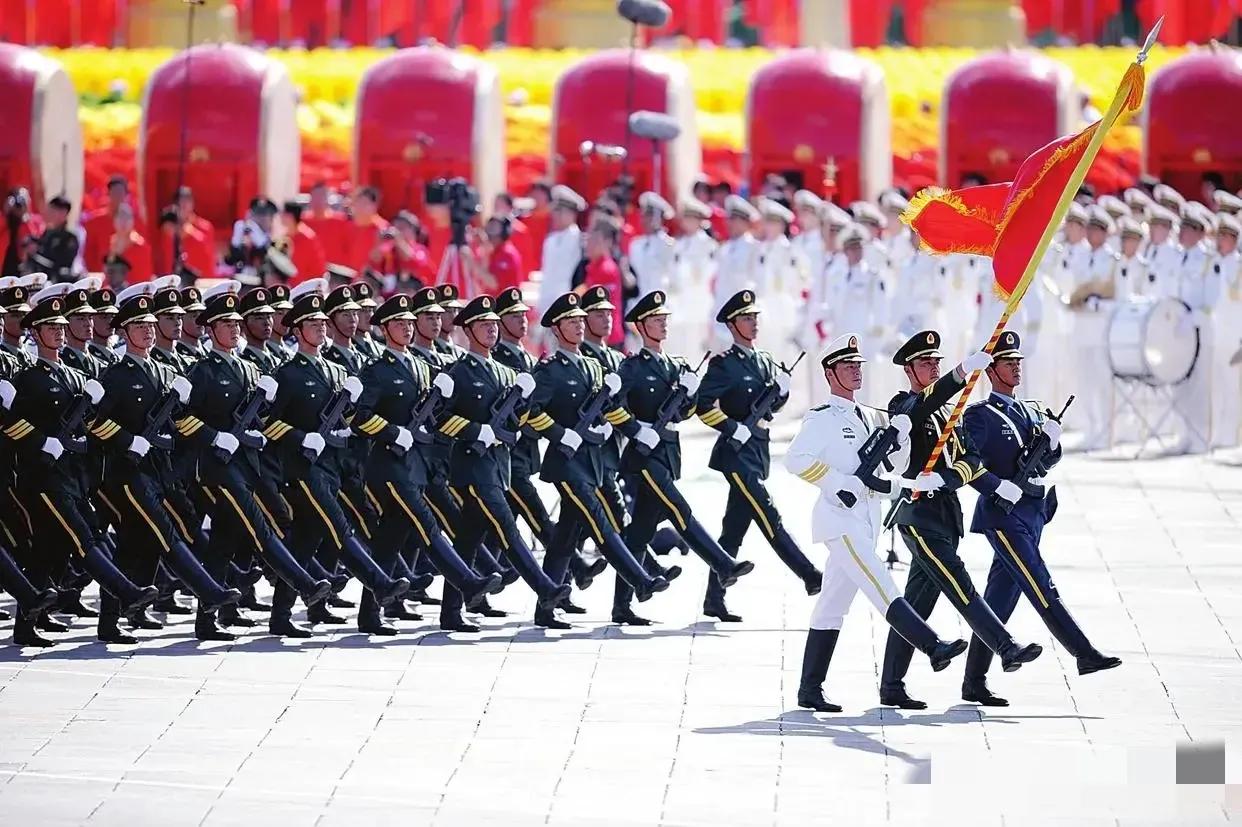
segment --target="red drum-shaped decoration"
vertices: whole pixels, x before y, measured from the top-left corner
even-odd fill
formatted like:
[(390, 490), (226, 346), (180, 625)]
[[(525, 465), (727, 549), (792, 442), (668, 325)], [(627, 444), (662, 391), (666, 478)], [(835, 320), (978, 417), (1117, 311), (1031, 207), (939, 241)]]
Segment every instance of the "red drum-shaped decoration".
[(892, 167), (889, 100), (882, 71), (875, 63), (848, 52), (832, 50), (797, 49), (766, 64), (753, 76), (747, 97), (746, 116), (748, 163), (747, 176), (753, 191), (758, 191), (766, 174), (777, 173), (814, 192), (829, 195), (839, 203), (876, 198), (892, 181)]
[(1142, 120), (1144, 130), (1143, 169), (1172, 186), (1188, 198), (1201, 200), (1201, 181), (1206, 173), (1219, 173), (1223, 178), (1225, 187), (1233, 192), (1242, 187), (1242, 132), (1237, 114), (1242, 110), (1242, 54), (1233, 49), (1211, 48), (1180, 57), (1163, 66), (1149, 82)]
[[(553, 100), (550, 169), (555, 181), (568, 185), (590, 201), (625, 170), (634, 178), (634, 194), (654, 189), (673, 202), (689, 193), (701, 167), (701, 152), (695, 116), (697, 107), (685, 67), (655, 54), (641, 52), (635, 55), (632, 65), (627, 50), (610, 50), (587, 56), (565, 72), (556, 83)], [(670, 116), (679, 128), (679, 135), (664, 143), (628, 134), (628, 116), (631, 111), (650, 111)]]
[(420, 47), (401, 50), (371, 66), (361, 80), (356, 105), (354, 177), (358, 186), (373, 185), (381, 191), (381, 211), (390, 217), (402, 209), (422, 210), (426, 182), (439, 178), (464, 177), (478, 190), (481, 204), (489, 211), (493, 196), (504, 189), (505, 174), (503, 101), (496, 73), (490, 66), (472, 57), (439, 47)]
[(50, 198), (63, 194), (75, 207), (70, 221), (76, 220), (83, 192), (84, 161), (82, 132), (78, 116), (77, 95), (71, 82), (59, 63), (30, 48), (0, 42), (0, 110), (3, 114), (4, 129), (0, 129), (0, 199), (17, 186), (30, 189), (33, 209), (41, 213)]
[(1005, 50), (981, 56), (956, 69), (946, 80), (942, 104), (939, 178), (941, 185), (953, 188), (962, 186), (966, 176), (980, 175), (986, 183), (1011, 181), (1026, 157), (1052, 140), (1076, 130), (1080, 116), (1072, 75), (1066, 67), (1041, 55), (1027, 51)]
[(145, 89), (137, 164), (141, 210), (148, 226), (153, 225), (163, 207), (172, 204), (179, 180), (194, 190), (196, 212), (214, 223), (219, 238), (228, 237), (234, 220), (245, 213), (252, 198), (261, 194), (279, 203), (298, 194), (301, 151), (296, 116), (298, 94), (284, 66), (257, 51), (237, 45), (201, 45), (175, 56), (154, 71)]

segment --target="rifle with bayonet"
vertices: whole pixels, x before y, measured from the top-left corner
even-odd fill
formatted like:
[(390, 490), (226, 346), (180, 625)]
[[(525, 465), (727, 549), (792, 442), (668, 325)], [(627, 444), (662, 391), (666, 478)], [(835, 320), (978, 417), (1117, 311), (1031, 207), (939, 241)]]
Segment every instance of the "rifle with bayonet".
[(171, 436), (167, 431), (170, 420), (173, 412), (180, 403), (180, 397), (176, 390), (169, 390), (155, 407), (149, 413), (146, 426), (140, 435), (152, 446), (161, 450), (168, 451), (172, 450), (174, 444)]
[[(1041, 498), (1045, 495), (1044, 486), (1031, 482), (1031, 478), (1040, 476), (1041, 465), (1051, 448), (1051, 440), (1041, 427), (1024, 451), (1020, 458), (1013, 482), (1021, 489), (1024, 495)], [(1044, 410), (1046, 417), (1051, 420), (1060, 423), (1069, 407), (1076, 397), (1070, 394), (1059, 414), (1055, 414), (1049, 409)], [(993, 504), (1007, 514), (1011, 513), (1016, 505), (993, 493)]]
[[(439, 388), (433, 384), (421, 400), (414, 407), (408, 427), (415, 443), (423, 445), (428, 445), (434, 443), (434, 436), (426, 427), (433, 417), (443, 397)], [(404, 456), (407, 450), (394, 442), (388, 447), (399, 456)]]
[[(686, 388), (678, 382), (670, 385), (671, 389), (657, 412), (651, 427), (663, 441), (671, 441), (675, 433), (668, 430), (669, 426), (679, 418), (684, 407), (690, 396)], [(643, 456), (648, 456), (654, 449), (641, 442), (634, 442), (634, 448)], [(711, 354), (704, 354), (699, 364), (691, 372), (697, 374)]]
[[(771, 382), (760, 394), (752, 404), (750, 412), (741, 422), (753, 435), (763, 439), (769, 439), (768, 429), (760, 424), (771, 419), (773, 408), (782, 396), (779, 385)], [(777, 366), (785, 373), (791, 375), (793, 371), (805, 356), (806, 352), (802, 351), (791, 365), (787, 367), (781, 362)]]

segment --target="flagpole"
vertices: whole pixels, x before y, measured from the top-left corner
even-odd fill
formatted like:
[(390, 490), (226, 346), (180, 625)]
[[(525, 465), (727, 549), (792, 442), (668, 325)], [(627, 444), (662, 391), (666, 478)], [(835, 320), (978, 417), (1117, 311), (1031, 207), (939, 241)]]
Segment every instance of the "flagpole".
[[(1134, 84), (1138, 83), (1141, 91), (1143, 80), (1142, 67), (1163, 23), (1163, 16), (1153, 27), (1135, 61), (1127, 70), (1108, 110), (1097, 124), (1086, 149), (1071, 175), (1044, 230), (1039, 243), (1027, 264), (1022, 277), (1012, 292), (989, 340), (982, 350), (990, 355), (994, 350), (1004, 329), (1026, 293), (1047, 249), (1060, 226), (1103, 143), (1108, 131), (1134, 93)], [(982, 371), (974, 371), (970, 375), (923, 469), (924, 474), (932, 472), (947, 442), (962, 414)], [(913, 492), (912, 499), (918, 499), (920, 492)]]

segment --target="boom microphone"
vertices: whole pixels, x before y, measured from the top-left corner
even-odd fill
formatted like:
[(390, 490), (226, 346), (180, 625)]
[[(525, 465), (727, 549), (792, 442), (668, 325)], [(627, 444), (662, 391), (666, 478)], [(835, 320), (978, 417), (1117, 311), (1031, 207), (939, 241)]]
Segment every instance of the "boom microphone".
[(618, 0), (617, 7), (617, 13), (623, 18), (636, 25), (643, 25), (654, 28), (659, 28), (666, 25), (671, 15), (670, 7), (661, 0)]
[(628, 122), (630, 131), (636, 136), (654, 141), (670, 141), (678, 137), (681, 130), (679, 125), (674, 118), (666, 114), (645, 110), (639, 110), (630, 114)]

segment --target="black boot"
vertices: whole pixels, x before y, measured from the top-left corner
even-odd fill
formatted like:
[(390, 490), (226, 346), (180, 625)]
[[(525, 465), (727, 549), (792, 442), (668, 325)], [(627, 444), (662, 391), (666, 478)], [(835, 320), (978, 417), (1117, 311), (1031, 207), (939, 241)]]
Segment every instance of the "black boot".
[(151, 608), (156, 611), (171, 615), (189, 615), (194, 613), (194, 608), (181, 604), (176, 598), (175, 592), (169, 592), (159, 596), (153, 603)]
[(1040, 613), (1045, 623), (1056, 639), (1076, 661), (1079, 674), (1084, 675), (1117, 667), (1123, 662), (1118, 658), (1104, 655), (1093, 646), (1059, 598), (1053, 598), (1046, 609), (1041, 609)]
[(29, 580), (23, 571), (6, 549), (0, 547), (0, 587), (12, 595), (17, 603), (19, 616), (24, 612), (37, 615), (57, 604), (58, 596), (56, 590), (50, 588), (38, 590)]
[(417, 621), (424, 620), (422, 615), (408, 608), (404, 600), (395, 601), (384, 608), (384, 617), (391, 619)]
[(657, 530), (650, 541), (649, 546), (652, 552), (657, 555), (664, 556), (678, 549), (684, 555), (688, 554), (690, 546), (685, 538), (670, 526), (664, 526)]
[(117, 617), (102, 612), (97, 627), (97, 638), (100, 642), (116, 644), (134, 644), (138, 643), (138, 638), (120, 629)]
[[(315, 579), (297, 560), (280, 539), (273, 534), (270, 543), (266, 544), (263, 551), (264, 560), (272, 569), (276, 576), (288, 583), (299, 595), (307, 606), (323, 601), (332, 593), (333, 583), (326, 578)], [(271, 606), (267, 605), (265, 609), (259, 609), (255, 603), (253, 586), (248, 590), (249, 608), (261, 611), (271, 611)]]
[[(558, 630), (568, 630), (573, 628), (572, 625), (555, 617), (553, 609), (540, 607), (536, 611), (534, 617), (535, 624), (543, 628)], [(570, 588), (566, 586), (562, 588)]]
[(476, 633), (481, 630), (478, 626), (467, 621), (459, 614), (451, 615), (445, 615), (440, 616), (439, 625), (441, 631), (472, 633)]
[[(344, 539), (341, 554), (342, 562), (347, 570), (362, 583), (365, 588), (375, 594), (376, 599), (380, 606), (386, 606), (402, 597), (410, 589), (410, 582), (404, 578), (392, 579), (375, 562), (371, 555), (356, 536), (350, 535)], [(386, 630), (374, 634), (390, 634)], [(391, 634), (395, 634), (396, 630), (391, 627), (386, 627), (392, 629)]]
[(13, 639), (14, 645), (41, 648), (53, 647), (56, 642), (40, 635), (36, 627), (34, 614), (21, 612), (19, 611), (14, 621)]
[(313, 556), (304, 568), (313, 580), (326, 580), (330, 582), (333, 595), (337, 594), (345, 588), (351, 578), (348, 573), (342, 572), (334, 574), (327, 572), (319, 562)]
[(196, 614), (194, 635), (197, 640), (204, 641), (235, 641), (237, 636), (221, 627), (217, 622), (213, 611), (200, 611)]
[(484, 617), (491, 618), (504, 618), (510, 614), (506, 611), (493, 607), (485, 597), (468, 607), (472, 611)]
[(43, 631), (62, 633), (70, 630), (70, 625), (64, 623), (54, 618), (46, 611), (36, 614), (35, 624), (37, 628)]
[(271, 635), (299, 639), (311, 638), (313, 634), (311, 630), (293, 622), (289, 616), (273, 616), (269, 621), (268, 631)]
[(986, 602), (979, 596), (969, 602), (961, 611), (963, 617), (976, 635), (984, 644), (1001, 658), (1003, 671), (1010, 672), (1018, 670), (1023, 664), (1035, 660), (1042, 652), (1042, 648), (1037, 644), (1020, 645), (1016, 642)]
[(125, 616), (127, 623), (131, 628), (147, 630), (159, 630), (164, 628), (164, 624), (154, 619), (146, 609), (141, 609)]
[(668, 581), (661, 577), (650, 577), (635, 558), (618, 533), (610, 532), (604, 535), (604, 541), (600, 551), (620, 576), (633, 588), (636, 599), (641, 602), (648, 600), (655, 594), (668, 589)]
[(143, 609), (151, 604), (158, 597), (159, 591), (153, 586), (138, 587), (123, 573), (118, 569), (99, 543), (87, 549), (82, 559), (82, 566), (102, 588), (120, 600), (120, 614), (126, 615)]
[(823, 693), (823, 685), (839, 635), (839, 630), (826, 630), (810, 629), (807, 634), (797, 699), (800, 707), (822, 712), (842, 712), (842, 707), (827, 700)]
[(543, 570), (535, 560), (529, 549), (523, 542), (509, 548), (506, 553), (509, 562), (525, 583), (536, 593), (538, 610), (547, 610), (547, 616), (551, 615), (552, 609), (570, 596), (572, 590), (570, 586), (554, 582)]
[(703, 615), (714, 618), (723, 622), (742, 622), (742, 616), (730, 612), (722, 601), (717, 604), (706, 604), (703, 609)]
[[(211, 612), (221, 607), (235, 604), (243, 597), (239, 590), (220, 585), (203, 566), (187, 545), (179, 540), (173, 540), (164, 559), (170, 570), (185, 584), (198, 600), (200, 612)], [(211, 624), (215, 626), (214, 616)]]
[(479, 576), (460, 556), (442, 533), (436, 532), (432, 536), (428, 552), (448, 583), (462, 593), (463, 603), (467, 608), (489, 594), (497, 593), (503, 588), (501, 575), (497, 573), (490, 573), (486, 576)]
[(313, 625), (319, 624), (328, 625), (343, 625), (348, 623), (348, 619), (331, 611), (326, 600), (307, 605), (307, 613), (306, 611), (307, 622)]
[(611, 620), (614, 624), (645, 627), (653, 625), (654, 621), (638, 615), (629, 607), (621, 607), (612, 609)]
[(580, 591), (590, 587), (596, 577), (600, 575), (607, 567), (607, 561), (601, 557), (589, 562), (583, 558), (580, 553), (576, 552), (571, 555), (570, 562), (570, 571), (572, 575), (574, 584)]
[(977, 635), (972, 637), (966, 659), (962, 689), (962, 699), (969, 702), (978, 703), (984, 706), (1001, 707), (1010, 705), (1007, 700), (993, 694), (987, 687), (986, 675), (994, 654)]
[(692, 518), (688, 520), (684, 537), (693, 551), (709, 565), (723, 588), (727, 588), (735, 584), (738, 578), (753, 571), (754, 563), (747, 561), (738, 561), (720, 546), (718, 542), (709, 535), (698, 520)]
[(914, 649), (896, 630), (890, 629), (887, 639), (883, 657), (880, 687), (880, 701), (882, 705), (894, 706), (904, 709), (926, 709), (926, 702), (909, 697), (904, 681)]
[(992, 693), (986, 683), (986, 679), (982, 678), (972, 682), (963, 682), (961, 697), (965, 701), (979, 704), (986, 707), (1005, 707), (1009, 706), (1008, 700)]
[(98, 616), (98, 612), (82, 603), (80, 590), (73, 589), (69, 590), (62, 589), (55, 603), (57, 612), (78, 617), (94, 618)]
[(917, 649), (929, 657), (933, 671), (941, 671), (947, 667), (952, 659), (967, 649), (967, 644), (965, 640), (941, 641), (925, 620), (923, 620), (903, 596), (894, 600), (889, 606), (884, 618), (892, 627)]
[(258, 622), (241, 611), (239, 605), (222, 607), (218, 612), (218, 622), (221, 627), (229, 627), (250, 628), (256, 626)]
[(806, 556), (785, 528), (778, 528), (771, 544), (779, 559), (802, 581), (807, 594), (813, 596), (821, 591), (823, 575)]

